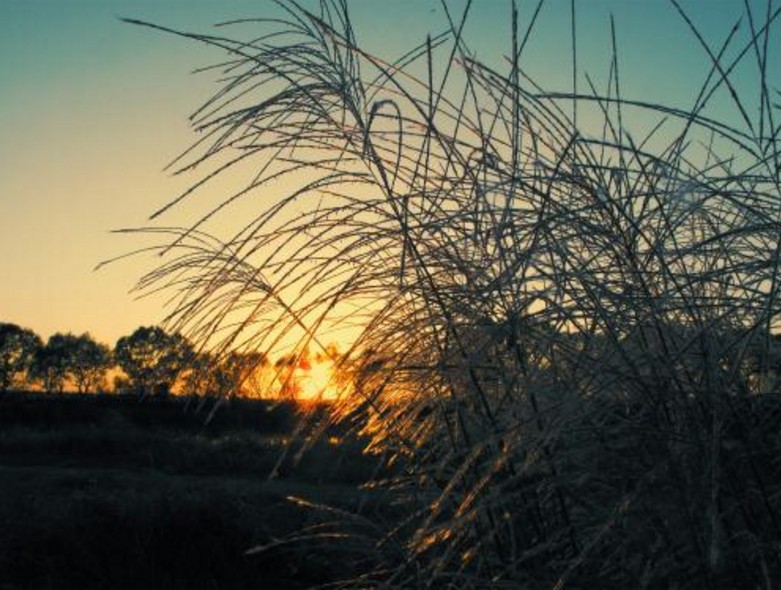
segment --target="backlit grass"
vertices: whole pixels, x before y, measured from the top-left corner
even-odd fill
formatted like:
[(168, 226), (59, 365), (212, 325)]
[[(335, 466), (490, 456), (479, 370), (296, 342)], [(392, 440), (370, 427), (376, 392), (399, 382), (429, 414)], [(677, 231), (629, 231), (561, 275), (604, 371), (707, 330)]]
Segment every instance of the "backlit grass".
[[(461, 32), (473, 4), (460, 15), (448, 11), (443, 34), (430, 36), (394, 63), (360, 49), (345, 2), (332, 0), (314, 9), (283, 2), (280, 20), (259, 21), (256, 38), (182, 34), (222, 51), (222, 87), (191, 119), (202, 138), (176, 162), (180, 171), (203, 170), (202, 180), (165, 208), (199, 208), (198, 193), (216, 177), (246, 180), (188, 227), (150, 230), (163, 239), (161, 266), (142, 279), (141, 289), (170, 288), (176, 301), (169, 321), (210, 347), (266, 349), (293, 337), (299, 352), (321, 345), (323, 333), (357, 325), (361, 329), (342, 365), (351, 380), (333, 414), (370, 438), (370, 449), (399, 469), (396, 477), (377, 483), (393, 492), (408, 517), (364, 550), (370, 565), (355, 586), (482, 588), (770, 587), (781, 575), (781, 529), (777, 395), (781, 209), (777, 59), (770, 50), (779, 9), (746, 13), (742, 30), (717, 46), (709, 45), (677, 2), (670, 6), (692, 30), (692, 51), (705, 51), (711, 62), (688, 110), (626, 98), (620, 84), (620, 53), (613, 30), (607, 89), (577, 82), (569, 92), (548, 91), (524, 73), (522, 39), (536, 31), (512, 9), (506, 66), (500, 72), (475, 58)], [(223, 212), (257, 196), (260, 202), (244, 224), (214, 236)], [(716, 119), (708, 106), (725, 96), (735, 116)], [(750, 93), (732, 79), (738, 64), (754, 73)], [(576, 48), (579, 30), (574, 19), (560, 39)], [(573, 53), (573, 80), (583, 80)]]

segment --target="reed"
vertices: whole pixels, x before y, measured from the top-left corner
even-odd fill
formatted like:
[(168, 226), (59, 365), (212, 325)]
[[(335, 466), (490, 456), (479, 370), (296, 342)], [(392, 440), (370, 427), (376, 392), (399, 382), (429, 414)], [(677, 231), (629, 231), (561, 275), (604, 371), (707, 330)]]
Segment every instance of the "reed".
[[(777, 85), (768, 46), (780, 9), (745, 14), (750, 32), (743, 42), (734, 34), (715, 52), (677, 2), (670, 5), (691, 28), (694, 50), (706, 50), (712, 64), (690, 110), (632, 100), (622, 93), (614, 27), (608, 88), (578, 88), (576, 12), (572, 3), (573, 89), (567, 92), (548, 92), (525, 74), (520, 56), (536, 22), (522, 26), (513, 7), (508, 66), (501, 72), (474, 58), (462, 33), (472, 3), (459, 15), (446, 10), (445, 29), (392, 63), (360, 49), (344, 0), (324, 0), (315, 11), (295, 2), (280, 3), (281, 18), (256, 23), (262, 33), (252, 39), (183, 33), (136, 21), (224, 50), (220, 89), (191, 119), (202, 138), (176, 162), (179, 171), (206, 170), (192, 188), (155, 214), (189, 206), (217, 177), (247, 180), (189, 226), (162, 230), (163, 264), (140, 281), (142, 289), (172, 288), (174, 304), (169, 323), (217, 349), (266, 349), (294, 336), (299, 352), (327, 341), (330, 331), (358, 325), (354, 346), (339, 362), (354, 376), (335, 407), (334, 420), (350, 420), (397, 471), (382, 483), (408, 516), (361, 545), (381, 563), (353, 582), (356, 586), (481, 588), (770, 587), (781, 575), (781, 501), (778, 375), (781, 200)], [(218, 221), (252, 198), (257, 208), (225, 237), (214, 237)], [(706, 107), (725, 94), (739, 115), (736, 121), (715, 120)], [(753, 67), (757, 86), (748, 99), (732, 81), (736, 67)], [(628, 131), (635, 117), (658, 121), (643, 137)], [(586, 111), (599, 117), (598, 134), (583, 129)]]

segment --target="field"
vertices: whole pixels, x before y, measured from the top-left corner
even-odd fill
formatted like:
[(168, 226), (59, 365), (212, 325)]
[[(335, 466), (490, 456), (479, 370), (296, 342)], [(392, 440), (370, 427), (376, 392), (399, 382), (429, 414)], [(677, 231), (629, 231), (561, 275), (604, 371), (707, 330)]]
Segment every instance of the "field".
[(11, 393), (0, 399), (0, 578), (3, 588), (229, 588), (233, 587), (300, 588), (352, 576), (356, 567), (349, 544), (323, 535), (334, 515), (305, 503), (323, 503), (374, 518), (382, 505), (356, 485), (373, 475), (374, 460), (361, 454), (358, 443), (342, 441), (338, 432), (326, 432), (296, 462), (292, 454), (300, 446), (293, 435), (300, 417), (294, 406), (237, 400), (218, 410), (209, 424), (204, 424), (209, 412), (177, 398), (142, 402), (131, 396), (57, 396)]
[[(271, 382), (288, 398), (331, 399), (337, 427), (317, 428), (323, 409), (236, 402), (215, 415), (184, 400), (9, 396), (0, 405), (1, 520), (0, 575), (12, 587), (283, 587), (571, 590), (778, 588), (781, 575), (781, 130), (778, 2), (739, 2), (718, 29), (702, 3), (672, 1), (660, 31), (684, 41), (665, 60), (633, 60), (632, 33), (605, 11), (601, 34), (571, 0), (546, 26), (544, 3), (507, 2), (506, 34), (480, 28), (484, 2), (442, 2), (442, 24), (395, 51), (362, 42), (349, 0), (275, 3), (279, 12), (226, 22), (218, 34), (127, 18), (125, 22), (209, 48), (215, 56), (196, 70), (217, 84), (189, 117), (194, 139), (165, 170), (191, 180), (152, 212), (147, 225), (116, 230), (142, 241), (127, 254), (103, 263), (159, 254), (133, 290), (141, 297), (167, 293), (164, 329), (151, 340), (157, 353), (167, 330), (193, 341), (198, 372), (157, 354), (155, 380), (139, 362), (126, 370), (138, 391), (165, 391), (181, 368), (202, 391), (236, 391), (262, 373), (250, 389), (268, 395)], [(669, 47), (653, 34), (633, 51), (650, 57)], [(646, 34), (658, 11), (637, 20)], [(114, 360), (131, 359), (119, 339)], [(372, 21), (392, 31), (378, 10)], [(504, 43), (480, 49), (488, 36)], [(534, 67), (535, 36), (542, 61)]]

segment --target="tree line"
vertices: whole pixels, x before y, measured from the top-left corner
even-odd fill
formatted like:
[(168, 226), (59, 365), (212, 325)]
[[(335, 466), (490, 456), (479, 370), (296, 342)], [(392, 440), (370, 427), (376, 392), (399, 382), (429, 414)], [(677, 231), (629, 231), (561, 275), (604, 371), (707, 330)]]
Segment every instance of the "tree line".
[[(74, 389), (81, 394), (101, 391), (134, 392), (141, 396), (166, 396), (176, 387), (188, 393), (223, 395), (230, 396), (244, 394), (251, 389), (254, 395), (262, 396), (267, 385), (259, 380), (260, 370), (269, 364), (265, 355), (258, 352), (243, 353), (233, 352), (219, 359), (208, 352), (197, 351), (191, 342), (180, 333), (169, 333), (157, 326), (141, 327), (118, 340), (113, 348), (96, 340), (89, 334), (55, 333), (45, 342), (32, 330), (10, 323), (0, 323), (0, 390), (40, 388), (49, 392), (61, 393), (68, 389)], [(110, 385), (107, 380), (111, 373), (115, 373)]]

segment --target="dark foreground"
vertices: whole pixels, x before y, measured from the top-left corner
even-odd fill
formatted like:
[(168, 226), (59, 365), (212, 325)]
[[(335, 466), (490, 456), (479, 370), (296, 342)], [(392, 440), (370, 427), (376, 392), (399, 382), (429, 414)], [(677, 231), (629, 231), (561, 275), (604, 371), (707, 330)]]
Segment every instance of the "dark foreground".
[(322, 535), (333, 518), (328, 512), (288, 497), (338, 507), (371, 520), (382, 505), (357, 487), (374, 471), (374, 461), (361, 454), (359, 444), (342, 439), (337, 432), (325, 433), (297, 462), (292, 458), (300, 440), (292, 436), (299, 417), (294, 406), (244, 401), (219, 410), (209, 425), (203, 425), (208, 411), (198, 411), (177, 399), (139, 403), (135, 398), (116, 396), (53, 396), (18, 393), (0, 397), (0, 589), (17, 588), (303, 588), (348, 578), (359, 568), (360, 553), (350, 542)]

